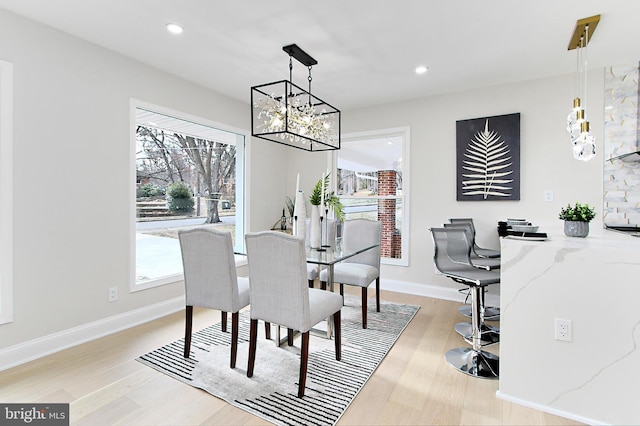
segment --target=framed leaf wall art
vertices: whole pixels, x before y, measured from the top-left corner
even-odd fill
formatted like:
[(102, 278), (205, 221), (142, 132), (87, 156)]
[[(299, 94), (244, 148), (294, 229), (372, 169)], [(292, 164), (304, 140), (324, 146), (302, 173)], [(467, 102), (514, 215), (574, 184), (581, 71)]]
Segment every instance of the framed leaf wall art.
[(493, 201), (520, 200), (520, 113), (464, 120), (456, 121), (457, 183), (457, 201)]

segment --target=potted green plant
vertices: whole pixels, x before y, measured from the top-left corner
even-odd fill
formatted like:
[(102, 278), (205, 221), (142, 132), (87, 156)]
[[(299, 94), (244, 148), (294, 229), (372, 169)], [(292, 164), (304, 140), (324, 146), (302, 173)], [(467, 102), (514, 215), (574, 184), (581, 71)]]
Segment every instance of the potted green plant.
[(322, 187), (324, 184), (324, 203), (326, 209), (332, 208), (335, 213), (337, 219), (343, 222), (344, 220), (344, 215), (343, 206), (338, 196), (333, 191), (329, 192), (328, 188), (329, 184), (329, 174), (322, 179), (318, 180), (309, 197), (310, 204), (314, 206), (319, 206), (322, 201)]
[[(322, 243), (321, 218), (326, 216), (329, 208), (333, 208), (336, 216), (340, 221), (344, 221), (344, 215), (342, 205), (339, 199), (333, 192), (329, 192), (329, 176), (328, 174), (320, 179), (315, 185), (309, 196), (311, 207), (309, 238), (310, 247), (315, 248), (319, 248)], [(324, 200), (324, 208), (322, 205)]]
[(567, 204), (567, 206), (562, 208), (559, 214), (559, 219), (564, 220), (564, 232), (567, 236), (578, 237), (586, 237), (589, 232), (589, 222), (596, 216), (595, 209), (587, 204), (581, 204), (576, 202), (574, 206)]

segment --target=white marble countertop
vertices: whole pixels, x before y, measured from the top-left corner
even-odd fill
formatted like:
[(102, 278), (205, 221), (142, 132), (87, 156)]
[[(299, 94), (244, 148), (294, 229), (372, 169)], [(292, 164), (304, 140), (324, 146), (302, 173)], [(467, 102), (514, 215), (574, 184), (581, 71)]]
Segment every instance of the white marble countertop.
[(597, 225), (591, 224), (588, 236), (584, 238), (576, 237), (569, 237), (564, 234), (562, 221), (557, 221), (559, 222), (547, 225), (541, 225), (538, 232), (543, 232), (547, 234), (548, 238), (543, 241), (527, 240), (504, 237), (505, 242), (515, 241), (536, 244), (546, 244), (556, 247), (560, 246), (585, 248), (590, 247), (599, 247), (603, 248), (610, 247), (620, 248), (625, 247), (640, 249), (640, 238), (614, 231), (598, 227)]
[[(597, 223), (591, 223), (589, 235), (585, 238), (564, 236), (562, 220), (541, 226), (538, 231), (548, 233), (548, 240), (532, 241), (501, 238), (502, 259), (500, 293), (501, 320), (500, 325), (500, 381), (498, 394), (501, 398), (563, 416), (588, 424), (640, 424), (640, 413), (637, 409), (637, 385), (640, 378), (636, 368), (640, 363), (640, 311), (637, 304), (640, 299), (640, 238), (601, 228)], [(572, 335), (569, 341), (557, 340), (555, 333), (557, 319), (569, 321)]]

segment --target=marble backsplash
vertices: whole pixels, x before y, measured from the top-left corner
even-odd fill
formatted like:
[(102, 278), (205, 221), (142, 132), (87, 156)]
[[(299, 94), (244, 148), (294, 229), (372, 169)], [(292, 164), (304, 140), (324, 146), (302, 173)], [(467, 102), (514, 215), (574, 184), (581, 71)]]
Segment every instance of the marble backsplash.
[(639, 66), (627, 66), (611, 67), (606, 70), (604, 101), (605, 108), (604, 137), (604, 179), (603, 220), (605, 224), (623, 224), (640, 225), (640, 162), (628, 163), (611, 159), (620, 155), (640, 150), (638, 145), (639, 135)]

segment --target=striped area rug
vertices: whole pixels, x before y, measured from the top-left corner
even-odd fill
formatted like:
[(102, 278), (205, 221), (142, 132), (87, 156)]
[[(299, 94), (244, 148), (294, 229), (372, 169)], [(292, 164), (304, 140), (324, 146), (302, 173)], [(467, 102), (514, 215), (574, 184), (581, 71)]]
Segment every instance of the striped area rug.
[[(237, 365), (235, 369), (229, 369), (230, 343), (230, 333), (222, 333), (220, 325), (216, 324), (194, 333), (192, 339), (191, 355), (189, 359), (183, 358), (183, 338), (139, 357), (138, 361), (185, 383), (203, 390), (257, 416), (278, 425), (334, 425), (372, 374), (417, 312), (419, 307), (381, 301), (381, 312), (375, 312), (375, 301), (369, 300), (368, 329), (361, 328), (361, 309), (356, 298), (347, 296), (342, 311), (342, 360), (336, 362), (333, 341), (316, 335), (311, 335), (308, 372), (305, 396), (301, 399), (297, 398), (300, 355), (298, 336), (292, 348), (284, 344), (278, 348), (273, 340), (267, 340), (259, 334), (253, 378), (246, 378), (246, 371), (248, 354), (249, 320), (248, 312), (241, 312)], [(261, 322), (259, 332), (265, 333)]]

